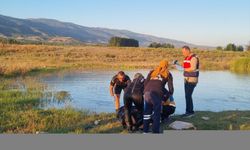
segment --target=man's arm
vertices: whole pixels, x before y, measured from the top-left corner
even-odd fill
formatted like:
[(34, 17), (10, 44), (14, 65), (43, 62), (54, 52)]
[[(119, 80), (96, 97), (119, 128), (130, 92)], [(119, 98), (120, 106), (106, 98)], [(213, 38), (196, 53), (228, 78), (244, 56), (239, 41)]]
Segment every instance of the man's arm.
[(114, 86), (112, 85), (110, 85), (110, 95), (113, 96), (114, 96), (114, 94), (113, 90)]
[(110, 95), (113, 96), (114, 96), (114, 90), (113, 92), (115, 84), (116, 80), (115, 82), (116, 78), (116, 76), (114, 76), (111, 81), (110, 84), (109, 91), (110, 89)]

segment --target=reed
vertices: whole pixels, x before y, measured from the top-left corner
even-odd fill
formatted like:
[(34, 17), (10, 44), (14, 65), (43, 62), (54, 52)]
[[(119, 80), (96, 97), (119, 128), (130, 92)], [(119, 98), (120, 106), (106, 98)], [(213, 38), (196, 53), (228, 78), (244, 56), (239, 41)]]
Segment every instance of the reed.
[(231, 64), (231, 68), (230, 69), (235, 72), (242, 73), (250, 73), (250, 57), (246, 58), (241, 58), (236, 60)]

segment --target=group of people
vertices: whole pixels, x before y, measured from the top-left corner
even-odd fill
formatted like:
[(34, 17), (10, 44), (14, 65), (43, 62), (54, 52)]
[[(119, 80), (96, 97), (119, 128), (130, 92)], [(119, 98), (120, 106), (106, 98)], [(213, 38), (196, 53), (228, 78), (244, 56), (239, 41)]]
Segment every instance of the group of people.
[[(174, 113), (176, 107), (173, 96), (174, 91), (173, 80), (173, 76), (169, 70), (169, 64), (167, 60), (162, 60), (158, 66), (154, 69), (149, 72), (146, 78), (140, 73), (136, 73), (132, 81), (131, 81), (129, 76), (122, 71), (118, 72), (112, 79), (110, 83), (110, 94), (115, 97), (115, 105), (116, 113), (118, 118), (120, 117), (121, 111), (124, 115), (124, 121), (123, 125), (127, 128), (130, 133), (136, 130), (143, 124), (143, 132), (148, 133), (150, 129), (150, 125), (152, 122), (152, 133), (160, 133), (160, 123), (168, 120), (169, 116)], [(182, 53), (185, 58), (183, 62), (183, 65), (179, 65), (177, 60), (172, 63), (178, 70), (183, 70), (184, 78), (185, 95), (186, 103), (186, 111), (181, 117), (191, 117), (194, 115), (192, 94), (198, 82), (199, 72), (199, 60), (197, 56), (193, 54), (188, 46), (184, 46), (182, 49)], [(120, 96), (122, 89), (124, 92), (124, 98), (123, 96), (124, 106), (120, 108)], [(168, 88), (164, 87), (167, 85)]]

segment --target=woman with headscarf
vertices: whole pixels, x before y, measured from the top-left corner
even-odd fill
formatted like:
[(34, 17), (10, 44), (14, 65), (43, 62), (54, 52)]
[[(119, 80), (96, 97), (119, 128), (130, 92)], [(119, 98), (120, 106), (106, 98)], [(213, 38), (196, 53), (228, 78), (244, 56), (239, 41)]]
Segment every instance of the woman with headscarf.
[(143, 123), (144, 127), (143, 129), (144, 133), (148, 133), (149, 129), (149, 125), (152, 119), (153, 123), (152, 128), (152, 133), (160, 133), (160, 125), (161, 111), (162, 101), (167, 99), (163, 97), (166, 95), (166, 91), (165, 86), (167, 82), (168, 84), (168, 88), (169, 92), (168, 94), (172, 95), (174, 90), (173, 87), (173, 79), (171, 74), (168, 69), (168, 61), (164, 60), (162, 60), (159, 65), (154, 70), (150, 71), (144, 83), (144, 112)]

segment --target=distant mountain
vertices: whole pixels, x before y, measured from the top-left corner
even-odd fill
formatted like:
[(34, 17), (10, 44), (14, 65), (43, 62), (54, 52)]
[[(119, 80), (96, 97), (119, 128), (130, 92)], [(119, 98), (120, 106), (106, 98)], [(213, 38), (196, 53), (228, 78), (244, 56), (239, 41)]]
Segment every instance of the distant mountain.
[(67, 22), (62, 22), (57, 20), (49, 19), (21, 19), (0, 15), (0, 36), (9, 38), (13, 38), (21, 40), (37, 41), (54, 42), (66, 42), (68, 43), (73, 42), (96, 43), (100, 43), (104, 44), (108, 43), (109, 39), (114, 36), (116, 36), (128, 38), (132, 38), (138, 40), (141, 46), (145, 47), (149, 45), (149, 44), (153, 42), (164, 43), (170, 43), (176, 46), (176, 47), (180, 47), (184, 45), (189, 45), (192, 47), (203, 47), (181, 41), (153, 36), (149, 35), (141, 34), (133, 32), (126, 30), (118, 30), (112, 29), (91, 27), (87, 27)]

